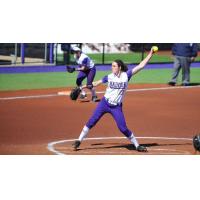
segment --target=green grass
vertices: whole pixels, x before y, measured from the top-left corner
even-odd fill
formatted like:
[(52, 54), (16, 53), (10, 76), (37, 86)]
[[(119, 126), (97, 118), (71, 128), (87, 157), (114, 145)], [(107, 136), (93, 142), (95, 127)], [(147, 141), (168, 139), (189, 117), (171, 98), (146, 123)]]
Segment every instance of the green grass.
[[(126, 63), (137, 63), (141, 62), (141, 60), (142, 54), (137, 52), (132, 52), (134, 53), (109, 53), (105, 54), (105, 64), (113, 63), (111, 62), (116, 59), (120, 59), (124, 61)], [(151, 63), (172, 62), (173, 61), (172, 57), (168, 55), (163, 55), (155, 54), (152, 58), (150, 62)], [(96, 64), (101, 64), (102, 62), (102, 54), (98, 53), (96, 54), (88, 54), (89, 58), (90, 56)], [(58, 58), (57, 56), (59, 62), (63, 62), (63, 56), (62, 54), (58, 54)], [(74, 59), (73, 56), (71, 54), (71, 60), (73, 63)], [(196, 61), (200, 61), (200, 57), (198, 57), (197, 56)], [(146, 54), (143, 55), (146, 56)]]
[[(141, 62), (142, 56), (142, 54), (140, 53), (129, 53), (125, 54), (105, 54), (105, 63), (113, 63), (111, 62), (117, 59), (120, 59), (124, 61), (126, 63), (137, 63)], [(172, 62), (172, 59), (168, 56), (162, 56), (154, 55), (151, 60), (150, 63), (161, 62)], [(89, 54), (89, 56), (93, 59), (95, 63), (102, 63), (102, 55), (100, 54)], [(144, 58), (146, 55), (147, 54), (144, 54)]]
[[(34, 89), (51, 88), (55, 88), (71, 86), (75, 86), (76, 76), (78, 74), (72, 74), (61, 72), (57, 73), (52, 72), (50, 73), (43, 73), (9, 74), (0, 74), (0, 91), (10, 91), (28, 89)], [(135, 77), (131, 79), (130, 83), (166, 83), (170, 80), (172, 71), (169, 69), (155, 69), (151, 70), (144, 70), (136, 75)], [(192, 68), (191, 71), (191, 82), (194, 83), (200, 83), (200, 69), (198, 68)], [(110, 71), (98, 71), (96, 75), (95, 80), (101, 79), (104, 76), (110, 73)], [(181, 76), (179, 76), (179, 80), (181, 80)]]

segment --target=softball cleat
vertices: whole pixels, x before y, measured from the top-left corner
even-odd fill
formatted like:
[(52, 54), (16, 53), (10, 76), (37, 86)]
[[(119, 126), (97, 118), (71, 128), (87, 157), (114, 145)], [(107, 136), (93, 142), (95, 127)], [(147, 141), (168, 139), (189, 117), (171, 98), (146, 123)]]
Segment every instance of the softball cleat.
[(144, 146), (140, 145), (135, 149), (139, 152), (147, 152), (147, 148)]
[(76, 140), (72, 145), (72, 146), (74, 150), (74, 151), (78, 151), (77, 150), (81, 143), (79, 140)]

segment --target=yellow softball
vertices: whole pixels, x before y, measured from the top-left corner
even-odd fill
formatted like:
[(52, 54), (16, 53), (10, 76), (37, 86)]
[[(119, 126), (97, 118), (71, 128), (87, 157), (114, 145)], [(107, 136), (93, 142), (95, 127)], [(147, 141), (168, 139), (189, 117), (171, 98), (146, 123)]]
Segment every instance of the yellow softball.
[(157, 46), (153, 46), (152, 48), (153, 52), (157, 52), (158, 51), (158, 47)]

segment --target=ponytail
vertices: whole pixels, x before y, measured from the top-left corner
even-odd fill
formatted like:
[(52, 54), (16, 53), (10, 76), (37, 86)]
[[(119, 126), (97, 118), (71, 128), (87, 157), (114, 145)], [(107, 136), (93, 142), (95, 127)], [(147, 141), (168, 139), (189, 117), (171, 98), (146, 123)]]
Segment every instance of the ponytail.
[(113, 61), (117, 63), (120, 68), (121, 66), (121, 71), (126, 72), (128, 69), (127, 65), (125, 64), (124, 63), (122, 60), (118, 59), (117, 60)]

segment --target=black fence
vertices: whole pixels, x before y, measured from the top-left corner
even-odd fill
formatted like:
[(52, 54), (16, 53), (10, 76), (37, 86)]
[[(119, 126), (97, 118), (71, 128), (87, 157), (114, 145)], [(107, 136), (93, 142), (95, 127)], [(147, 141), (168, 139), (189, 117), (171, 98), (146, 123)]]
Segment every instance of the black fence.
[[(87, 44), (91, 51), (96, 49), (94, 43), (22, 43), (24, 44), (18, 43), (0, 43), (0, 65), (19, 64), (29, 64), (27, 63), (33, 64), (37, 63), (44, 64), (49, 64), (61, 65), (72, 64), (74, 63), (73, 56), (71, 53), (71, 45), (75, 45), (81, 47)], [(122, 45), (123, 46), (127, 44), (129, 49), (127, 51), (132, 52), (141, 53), (141, 60), (144, 56), (144, 52), (149, 50), (154, 45), (158, 46), (160, 52), (165, 51), (171, 52), (172, 47), (173, 43), (117, 43), (118, 46)], [(111, 43), (96, 43), (101, 50), (97, 51), (97, 52), (101, 58), (97, 60), (96, 64), (102, 64), (106, 63), (106, 58), (109, 53), (106, 51), (106, 47)]]

